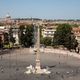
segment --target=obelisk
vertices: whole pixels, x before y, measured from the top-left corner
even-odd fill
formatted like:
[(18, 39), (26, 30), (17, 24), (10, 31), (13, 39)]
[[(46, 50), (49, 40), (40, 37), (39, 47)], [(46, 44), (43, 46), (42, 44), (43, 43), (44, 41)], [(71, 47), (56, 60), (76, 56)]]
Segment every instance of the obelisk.
[(39, 24), (37, 25), (38, 29), (37, 34), (37, 38), (36, 49), (37, 49), (36, 54), (36, 66), (35, 67), (36, 73), (41, 73), (40, 60), (40, 31)]

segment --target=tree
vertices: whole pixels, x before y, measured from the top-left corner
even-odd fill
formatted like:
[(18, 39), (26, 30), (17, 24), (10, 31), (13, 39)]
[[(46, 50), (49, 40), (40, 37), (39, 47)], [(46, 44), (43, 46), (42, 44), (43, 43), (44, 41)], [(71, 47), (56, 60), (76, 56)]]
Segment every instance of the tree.
[(2, 38), (0, 35), (0, 48), (2, 48), (3, 47)]
[(48, 37), (46, 37), (42, 39), (42, 43), (46, 46), (51, 46), (51, 42), (52, 38)]
[(34, 42), (33, 43), (34, 33), (34, 29), (33, 25), (28, 25), (26, 28), (24, 38), (24, 45), (25, 47), (29, 47), (32, 46)]
[(43, 42), (43, 38), (44, 39), (42, 35), (42, 31), (43, 27), (41, 25), (40, 28), (40, 43), (43, 44), (44, 44)]
[(76, 27), (76, 28), (80, 26), (76, 24), (72, 24), (72, 27)]
[(25, 25), (21, 25), (19, 29), (20, 31), (19, 30), (20, 37), (19, 35), (21, 45), (26, 46), (24, 47), (29, 47), (33, 45), (34, 32), (34, 28), (33, 25), (26, 25), (26, 27), (23, 26)]
[(9, 44), (9, 37), (8, 33), (4, 33), (4, 44)]
[(9, 30), (9, 42), (13, 43), (14, 45), (15, 41), (15, 38), (13, 36), (13, 32), (11, 27)]
[(19, 28), (19, 36), (20, 44), (23, 45), (24, 43), (24, 34), (25, 26), (23, 25), (22, 24)]
[(71, 49), (75, 49), (78, 45), (78, 43), (76, 39), (75, 38), (74, 34), (72, 32), (72, 27), (68, 24), (62, 24), (58, 26), (54, 34), (53, 43), (55, 45), (62, 45), (68, 49), (70, 50)]

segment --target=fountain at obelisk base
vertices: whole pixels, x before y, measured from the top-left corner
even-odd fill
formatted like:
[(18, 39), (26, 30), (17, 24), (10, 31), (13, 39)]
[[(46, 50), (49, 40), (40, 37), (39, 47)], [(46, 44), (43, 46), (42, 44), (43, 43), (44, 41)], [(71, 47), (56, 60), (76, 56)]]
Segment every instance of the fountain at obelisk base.
[(32, 74), (30, 73), (37, 74), (50, 74), (51, 72), (47, 69), (41, 69), (40, 62), (40, 32), (39, 23), (37, 26), (38, 28), (38, 32), (37, 30), (38, 34), (37, 32), (37, 38), (36, 49), (35, 53), (36, 51), (36, 64), (34, 68), (32, 65), (31, 65), (27, 67), (27, 71), (24, 73), (28, 74)]

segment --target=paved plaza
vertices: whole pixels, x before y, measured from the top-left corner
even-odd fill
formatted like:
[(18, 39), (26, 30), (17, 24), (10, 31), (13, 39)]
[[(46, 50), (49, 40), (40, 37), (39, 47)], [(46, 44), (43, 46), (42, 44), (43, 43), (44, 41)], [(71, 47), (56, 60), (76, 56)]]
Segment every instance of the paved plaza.
[(27, 71), (26, 67), (30, 65), (30, 64), (34, 66), (35, 66), (35, 60), (36, 56), (35, 53), (34, 53), (32, 48), (25, 48), (23, 49), (24, 48), (20, 49), (10, 50), (0, 51), (1, 54), (1, 52), (5, 54), (1, 55), (0, 56), (0, 80), (80, 80), (80, 55), (73, 52), (66, 51), (66, 50), (50, 49), (42, 49), (41, 52), (41, 68), (45, 68), (45, 67), (49, 69), (51, 72), (52, 73), (47, 75), (43, 74), (39, 75), (40, 74), (25, 74), (26, 69)]

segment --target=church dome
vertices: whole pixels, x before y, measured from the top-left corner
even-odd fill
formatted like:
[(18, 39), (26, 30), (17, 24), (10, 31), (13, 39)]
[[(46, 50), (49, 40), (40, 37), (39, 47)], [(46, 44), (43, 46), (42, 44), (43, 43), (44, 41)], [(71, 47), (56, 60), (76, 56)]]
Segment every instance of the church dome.
[(6, 16), (6, 18), (11, 18), (11, 15), (10, 17), (9, 12)]

